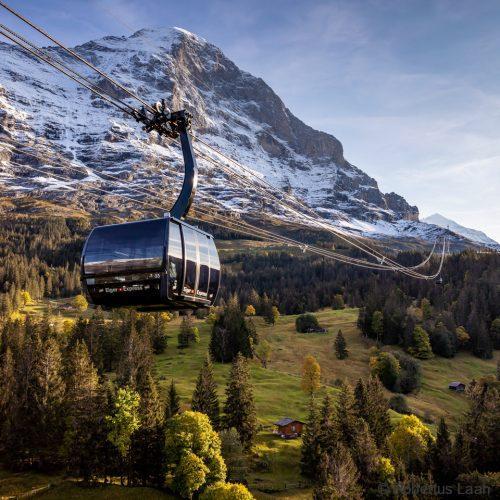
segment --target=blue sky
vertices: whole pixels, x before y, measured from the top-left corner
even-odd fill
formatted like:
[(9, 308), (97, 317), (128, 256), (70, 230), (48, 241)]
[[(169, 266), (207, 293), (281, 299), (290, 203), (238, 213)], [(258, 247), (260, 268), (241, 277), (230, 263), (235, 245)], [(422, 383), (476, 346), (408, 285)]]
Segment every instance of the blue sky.
[[(438, 212), (462, 224), (483, 230), (500, 242), (500, 0), (366, 0), (362, 1), (270, 0), (265, 1), (185, 0), (178, 2), (163, 0), (10, 0), (10, 4), (21, 10), (66, 42), (74, 44), (108, 34), (127, 34), (146, 26), (178, 26), (197, 33), (218, 46), (242, 68), (264, 79), (283, 99), (286, 105), (300, 118), (314, 127), (332, 133), (342, 141), (347, 159), (377, 179), (383, 192), (395, 191), (420, 208), (422, 216)], [(0, 18), (18, 27), (7, 15), (1, 12)]]

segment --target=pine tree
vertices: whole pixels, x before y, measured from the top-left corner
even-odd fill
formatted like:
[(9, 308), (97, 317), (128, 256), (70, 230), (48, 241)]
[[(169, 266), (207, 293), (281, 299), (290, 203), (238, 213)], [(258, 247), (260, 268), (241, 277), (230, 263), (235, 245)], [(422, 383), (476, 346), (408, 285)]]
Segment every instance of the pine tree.
[(122, 329), (124, 332), (124, 345), (121, 353), (117, 371), (117, 382), (119, 386), (127, 386), (135, 390), (137, 387), (139, 373), (147, 373), (152, 363), (152, 356), (151, 341), (149, 336), (145, 331), (138, 332), (135, 313), (132, 313), (128, 319), (123, 322)]
[(139, 484), (143, 486), (151, 485), (158, 487), (163, 485), (166, 470), (164, 442), (165, 438), (165, 431), (161, 426), (147, 427), (142, 426), (132, 434), (130, 446), (130, 466), (131, 470), (130, 479), (130, 484), (135, 485)]
[(360, 486), (358, 485), (359, 473), (348, 449), (342, 443), (336, 443), (334, 452), (330, 454), (324, 453), (321, 458), (319, 465), (319, 480), (313, 491), (313, 500), (342, 499), (358, 500), (362, 499), (362, 492)]
[[(339, 440), (338, 427), (335, 421), (335, 412), (330, 395), (327, 393), (324, 398), (319, 414), (319, 426), (318, 445), (317, 454), (324, 452), (329, 454), (333, 453), (335, 443)], [(319, 472), (317, 468), (315, 472)], [(316, 465), (317, 467), (318, 461)]]
[(138, 381), (137, 390), (140, 396), (139, 413), (141, 421), (141, 426), (145, 428), (154, 428), (161, 424), (163, 417), (161, 409), (161, 402), (159, 397), (159, 393), (156, 381), (148, 370), (145, 374), (141, 374)]
[(360, 482), (366, 490), (376, 486), (379, 481), (379, 466), (381, 457), (374, 440), (371, 434), (367, 422), (359, 418), (357, 427), (355, 431), (355, 435), (352, 449), (350, 449), (352, 456), (360, 475)]
[(384, 448), (386, 440), (392, 429), (389, 413), (389, 404), (380, 381), (377, 377), (369, 377), (366, 387), (366, 408), (365, 413), (361, 415), (365, 419), (369, 426), (371, 432), (376, 444), (380, 448)]
[(447, 425), (443, 417), (441, 417), (438, 427), (436, 436), (436, 440), (433, 444), (430, 451), (431, 470), (433, 475), (434, 481), (439, 484), (450, 484), (455, 478), (455, 473), (452, 461), (453, 456), (452, 451), (452, 444)]
[(39, 425), (43, 417), (40, 402), (41, 389), (38, 376), (40, 372), (40, 355), (42, 347), (39, 325), (27, 316), (24, 324), (25, 332), (25, 339), (21, 351), (17, 352), (14, 358), (16, 385), (16, 397), (11, 400), (12, 404), (10, 417), (8, 421), (8, 431), (4, 437), (4, 444), (9, 465), (18, 466), (27, 460), (37, 461), (39, 449)]
[(217, 429), (219, 422), (219, 401), (217, 393), (217, 385), (214, 376), (213, 366), (209, 355), (207, 354), (199, 374), (194, 392), (193, 394), (191, 407), (193, 411), (197, 411), (205, 414), (209, 417), (213, 427)]
[(368, 402), (367, 387), (364, 379), (360, 378), (357, 382), (354, 390), (355, 402), (356, 409), (359, 416), (365, 420), (367, 420), (368, 408)]
[(373, 314), (371, 322), (371, 330), (378, 344), (382, 341), (384, 333), (384, 320), (383, 313), (377, 310)]
[(226, 401), (224, 406), (225, 420), (225, 427), (228, 428), (234, 427), (238, 432), (242, 443), (247, 450), (251, 447), (256, 431), (256, 412), (253, 394), (253, 389), (250, 380), (249, 370), (246, 359), (239, 353), (233, 363), (229, 375), (228, 384), (226, 390)]
[(335, 342), (335, 351), (337, 359), (345, 359), (348, 357), (348, 353), (346, 341), (344, 336), (343, 335), (341, 330), (339, 330), (336, 337)]
[(341, 387), (337, 400), (337, 404), (335, 410), (335, 425), (339, 437), (346, 446), (350, 449), (354, 443), (357, 429), (360, 424), (360, 418), (357, 416), (356, 405), (352, 388), (349, 384), (344, 383)]
[(172, 379), (167, 396), (167, 400), (165, 410), (165, 424), (167, 420), (180, 413), (180, 397), (178, 394), (174, 381)]
[(17, 386), (15, 366), (15, 361), (10, 347), (7, 347), (5, 353), (0, 358), (0, 437), (2, 442), (7, 442), (10, 438), (10, 431), (12, 420), (16, 414), (16, 406), (18, 402), (17, 395)]
[(162, 354), (167, 347), (168, 343), (166, 326), (171, 319), (171, 316), (167, 313), (154, 313), (154, 326), (152, 334), (152, 346), (154, 354)]
[(178, 348), (183, 349), (189, 347), (191, 344), (199, 342), (199, 335), (198, 328), (195, 326), (191, 315), (187, 315), (183, 317), (183, 318), (178, 336)]
[(81, 477), (87, 482), (93, 480), (103, 467), (103, 456), (96, 452), (105, 448), (107, 439), (107, 431), (104, 422), (106, 407), (105, 394), (101, 389), (97, 372), (91, 361), (86, 344), (79, 339), (69, 355), (67, 366), (67, 426), (64, 438), (64, 450), (68, 469), (73, 473)]
[(40, 407), (41, 419), (39, 423), (40, 446), (43, 450), (43, 461), (45, 462), (57, 459), (57, 449), (53, 444), (61, 441), (64, 433), (64, 420), (63, 407), (65, 392), (65, 385), (62, 376), (63, 372), (62, 357), (60, 348), (54, 337), (49, 337), (45, 342), (39, 355), (38, 362), (36, 366), (37, 371), (36, 376), (39, 389), (38, 403)]
[(223, 363), (233, 361), (237, 354), (239, 353), (248, 358), (253, 358), (254, 345), (258, 344), (258, 338), (255, 327), (250, 319), (246, 319), (239, 306), (237, 298), (233, 295), (222, 313), (215, 321), (213, 326), (209, 348), (212, 359)]
[(321, 430), (320, 425), (320, 416), (314, 398), (311, 398), (309, 409), (309, 414), (305, 428), (305, 429), (302, 435), (301, 456), (301, 461), (300, 465), (301, 469), (301, 474), (312, 479), (316, 477), (317, 471), (317, 467), (320, 457), (321, 451), (319, 439)]
[(452, 450), (451, 460), (454, 467), (456, 477), (460, 474), (470, 472), (472, 468), (471, 455), (469, 447), (469, 442), (465, 436), (465, 432), (463, 428), (459, 428), (456, 432)]

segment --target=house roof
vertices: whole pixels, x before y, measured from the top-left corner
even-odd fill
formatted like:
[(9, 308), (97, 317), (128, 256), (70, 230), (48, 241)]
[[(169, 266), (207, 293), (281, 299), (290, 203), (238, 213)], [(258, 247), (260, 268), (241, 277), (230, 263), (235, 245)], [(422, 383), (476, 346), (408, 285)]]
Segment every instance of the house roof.
[(294, 422), (298, 422), (303, 424), (305, 423), (299, 420), (286, 417), (274, 423), (274, 425), (281, 426), (285, 426)]
[(449, 383), (450, 388), (451, 387), (456, 387), (461, 385), (465, 385), (464, 383), (456, 381)]

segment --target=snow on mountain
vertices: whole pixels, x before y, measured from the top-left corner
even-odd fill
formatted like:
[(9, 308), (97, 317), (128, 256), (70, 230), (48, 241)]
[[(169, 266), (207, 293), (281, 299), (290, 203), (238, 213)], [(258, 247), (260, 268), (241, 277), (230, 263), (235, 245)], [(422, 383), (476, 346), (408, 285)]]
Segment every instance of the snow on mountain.
[(487, 236), (484, 232), (462, 226), (454, 221), (436, 213), (422, 219), (422, 221), (431, 224), (447, 229), (470, 240), (489, 247), (495, 248), (499, 248), (500, 244)]
[[(164, 29), (143, 29), (128, 37), (109, 36), (80, 45), (73, 49), (150, 103), (165, 97), (173, 110), (187, 108), (194, 116), (194, 130), (196, 135), (253, 170), (259, 176), (279, 188), (294, 194), (336, 224), (350, 231), (369, 236), (415, 237), (431, 240), (437, 235), (434, 227), (418, 222), (418, 209), (395, 193), (384, 194), (379, 190), (377, 182), (344, 158), (342, 144), (332, 135), (312, 129), (292, 114), (281, 100), (263, 80), (241, 70), (216, 47), (198, 36), (179, 28)], [(176, 143), (147, 134), (129, 117), (15, 46), (0, 42), (0, 186), (7, 195), (20, 196), (28, 192), (94, 211), (109, 207), (126, 212), (133, 204), (109, 195), (90, 195), (80, 187), (103, 187), (111, 191), (137, 197), (126, 185), (111, 184), (95, 176), (69, 169), (70, 162), (121, 178), (136, 187), (147, 188), (159, 193), (154, 202), (171, 203), (182, 176), (182, 156)], [(249, 214), (261, 214), (264, 210), (285, 217), (272, 199), (264, 200), (234, 177), (229, 176), (200, 159), (200, 189), (195, 201), (206, 207), (213, 203)], [(138, 103), (56, 47), (47, 47), (45, 52), (83, 74), (97, 85), (137, 108)], [(16, 167), (14, 163), (26, 165), (72, 177), (72, 181), (55, 181), (46, 176)], [(58, 159), (35, 160), (27, 152), (49, 155)]]

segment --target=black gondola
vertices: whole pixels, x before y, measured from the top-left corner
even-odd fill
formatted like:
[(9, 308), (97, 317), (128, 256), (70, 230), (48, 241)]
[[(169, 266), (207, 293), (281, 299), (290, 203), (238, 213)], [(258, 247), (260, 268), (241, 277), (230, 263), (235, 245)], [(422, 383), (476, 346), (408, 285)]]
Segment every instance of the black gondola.
[(185, 166), (185, 179), (180, 194), (170, 213), (163, 218), (96, 227), (90, 234), (85, 244), (82, 255), (82, 285), (91, 303), (107, 308), (122, 307), (133, 307), (139, 310), (171, 310), (212, 306), (216, 299), (220, 282), (221, 268), (217, 250), (212, 236), (180, 219), (187, 214), (192, 203), (197, 182), (197, 168), (188, 132), (190, 116), (183, 111), (166, 115), (164, 108), (157, 108), (168, 122), (162, 121), (161, 125), (169, 124), (169, 136), (180, 134)]

